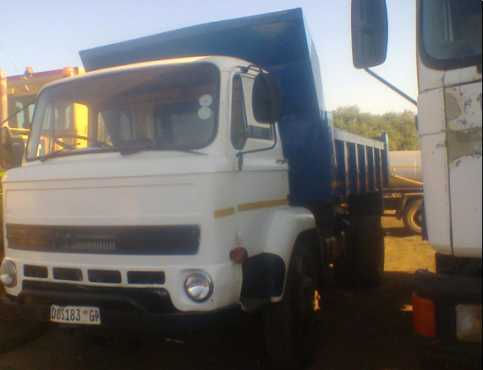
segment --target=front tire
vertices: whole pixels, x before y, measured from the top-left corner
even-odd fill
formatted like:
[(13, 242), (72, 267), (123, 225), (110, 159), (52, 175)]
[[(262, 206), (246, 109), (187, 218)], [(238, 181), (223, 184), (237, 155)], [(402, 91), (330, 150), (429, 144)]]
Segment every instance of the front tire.
[(275, 370), (302, 370), (309, 363), (318, 342), (318, 335), (320, 331), (319, 320), (320, 297), (318, 287), (320, 269), (318, 255), (315, 249), (304, 243), (297, 243), (288, 273), (286, 288), (283, 300), (279, 303), (270, 305), (266, 310), (264, 319), (265, 327), (265, 339), (269, 368)]

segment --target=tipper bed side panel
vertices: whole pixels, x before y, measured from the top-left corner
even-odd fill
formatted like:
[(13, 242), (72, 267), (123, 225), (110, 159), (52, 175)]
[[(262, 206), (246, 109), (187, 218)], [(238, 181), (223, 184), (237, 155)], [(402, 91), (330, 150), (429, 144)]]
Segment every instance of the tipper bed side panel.
[(336, 189), (336, 193), (339, 198), (345, 199), (351, 195), (378, 192), (382, 192), (387, 182), (387, 165), (385, 162), (387, 148), (384, 139), (380, 140), (367, 139), (338, 129), (335, 129), (335, 138), (337, 179), (334, 185)]

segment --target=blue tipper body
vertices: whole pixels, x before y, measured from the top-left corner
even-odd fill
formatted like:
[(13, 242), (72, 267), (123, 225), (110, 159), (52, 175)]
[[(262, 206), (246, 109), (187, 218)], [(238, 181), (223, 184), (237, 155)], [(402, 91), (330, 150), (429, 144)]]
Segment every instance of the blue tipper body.
[[(86, 50), (80, 52), (80, 56), (87, 71), (128, 64), (176, 57), (217, 55), (241, 58), (257, 65), (277, 76), (282, 90), (282, 116), (279, 125), (284, 151), (290, 165), (290, 200), (292, 205), (302, 205), (331, 202), (352, 192), (362, 192), (370, 190), (343, 182), (352, 178), (359, 178), (359, 173), (341, 177), (340, 162), (338, 167), (336, 150), (338, 146), (330, 117), (325, 108), (318, 56), (305, 24), (302, 9), (285, 11), (201, 25)], [(358, 171), (360, 166), (350, 167), (350, 163), (341, 157), (347, 168), (342, 172)], [(374, 181), (381, 183), (382, 176)]]

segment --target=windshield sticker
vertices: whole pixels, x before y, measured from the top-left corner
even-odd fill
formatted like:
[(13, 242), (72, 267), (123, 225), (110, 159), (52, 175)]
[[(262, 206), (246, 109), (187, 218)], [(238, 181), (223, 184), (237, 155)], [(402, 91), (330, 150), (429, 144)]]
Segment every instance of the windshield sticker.
[(202, 120), (207, 120), (211, 118), (213, 113), (211, 109), (208, 107), (203, 107), (198, 110), (198, 117)]
[(213, 103), (213, 99), (212, 95), (208, 94), (204, 94), (206, 95), (202, 95), (199, 99), (199, 102), (200, 106), (205, 107), (210, 107)]

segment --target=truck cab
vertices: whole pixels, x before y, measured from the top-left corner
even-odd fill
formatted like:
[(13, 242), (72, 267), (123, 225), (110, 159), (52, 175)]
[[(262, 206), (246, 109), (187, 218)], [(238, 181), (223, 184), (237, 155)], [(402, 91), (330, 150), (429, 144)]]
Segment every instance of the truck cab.
[[(27, 149), (25, 166), (8, 172), (4, 181), (7, 254), (22, 273), (43, 270), (46, 276), (33, 277), (38, 283), (75, 282), (92, 286), (163, 287), (178, 311), (203, 311), (223, 308), (240, 302), (242, 269), (230, 260), (230, 251), (242, 245), (249, 255), (261, 254), (264, 234), (252, 231), (254, 227), (269, 228), (271, 217), (288, 205), (288, 171), (274, 125), (256, 120), (252, 109), (253, 89), (256, 73), (246, 70), (250, 64), (241, 60), (219, 57), (201, 57), (140, 64), (106, 70), (52, 84), (43, 90), (39, 97), (35, 121)], [(60, 113), (81, 104), (87, 112), (87, 133), (65, 134), (66, 122)], [(293, 210), (299, 219), (296, 227), (301, 231), (315, 227), (313, 216), (306, 211)], [(201, 276), (206, 290), (196, 290), (197, 296), (190, 296), (185, 284), (191, 276)], [(22, 292), (21, 273), (18, 283), (6, 291), (15, 296)], [(240, 160), (240, 152), (264, 150), (246, 155)]]
[[(419, 50), (418, 67), (420, 92), (418, 101), (420, 122), (419, 132), (421, 140), (427, 229), (430, 243), (436, 250), (437, 275), (421, 272), (416, 275), (416, 290), (414, 295), (415, 317), (415, 330), (422, 337), (437, 343), (440, 352), (455, 354), (463, 354), (481, 364), (481, 309), (482, 203), (482, 104), (481, 44), (482, 18), (480, 1), (468, 1), (462, 2), (448, 0), (444, 1), (418, 1)], [(425, 322), (421, 319), (432, 312), (433, 319)]]
[[(482, 65), (481, 42), (482, 24), (481, 1), (473, 0), (462, 1), (452, 0), (418, 0), (417, 5), (417, 30), (418, 46), (417, 67), (419, 88), (418, 107), (418, 127), (422, 151), (422, 166), (424, 183), (425, 217), (428, 240), (436, 252), (436, 273), (421, 271), (417, 272), (413, 302), (415, 331), (432, 352), (437, 352), (449, 361), (470, 358), (481, 362), (481, 294), (482, 222)], [(365, 69), (374, 75), (370, 68), (381, 64), (386, 60), (388, 25), (386, 1), (352, 0), (352, 12), (354, 63), (356, 67)], [(386, 82), (388, 86), (400, 93), (397, 88)]]

